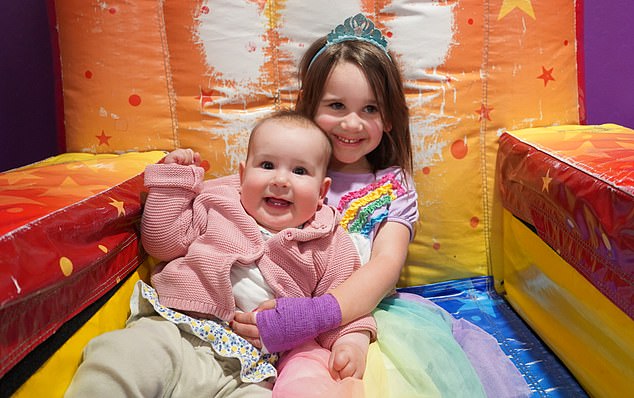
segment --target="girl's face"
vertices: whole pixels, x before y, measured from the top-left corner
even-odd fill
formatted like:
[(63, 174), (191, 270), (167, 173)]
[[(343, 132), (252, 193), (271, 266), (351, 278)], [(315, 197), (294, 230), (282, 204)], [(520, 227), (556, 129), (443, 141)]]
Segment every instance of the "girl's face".
[(357, 65), (347, 62), (342, 62), (335, 66), (331, 72), (326, 82), (323, 96), (316, 110), (315, 121), (329, 136), (333, 145), (333, 155), (330, 166), (331, 170), (360, 173), (372, 171), (366, 156), (380, 144), (385, 127), (381, 115), (378, 104), (371, 87), (363, 72)]

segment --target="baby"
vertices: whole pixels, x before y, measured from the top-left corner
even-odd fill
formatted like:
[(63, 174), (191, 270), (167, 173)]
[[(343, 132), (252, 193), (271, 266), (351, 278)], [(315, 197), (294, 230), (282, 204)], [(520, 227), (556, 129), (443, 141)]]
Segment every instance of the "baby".
[[(163, 163), (146, 167), (145, 182), (149, 192), (142, 220), (142, 241), (149, 254), (166, 263), (156, 269), (152, 277), (153, 288), (142, 282), (137, 283), (131, 302), (132, 312), (125, 329), (107, 333), (92, 340), (85, 350), (85, 355), (66, 396), (160, 396), (174, 394), (194, 397), (202, 391), (212, 396), (220, 391), (251, 396), (270, 396), (271, 380), (276, 375), (273, 365), (278, 355), (266, 353), (283, 347), (283, 341), (263, 341), (265, 352), (261, 352), (229, 329), (228, 324), (236, 310), (251, 311), (261, 302), (269, 298), (323, 296), (324, 300), (334, 300), (328, 291), (343, 282), (360, 264), (359, 255), (347, 233), (339, 225), (339, 216), (335, 209), (322, 204), (331, 182), (325, 174), (332, 150), (328, 138), (310, 119), (293, 112), (284, 111), (264, 119), (252, 130), (245, 162), (241, 163), (239, 175), (204, 181), (199, 155), (192, 150), (178, 149), (167, 155)], [(375, 323), (370, 315), (319, 335), (317, 341), (348, 367), (364, 369), (369, 341), (375, 336)], [(326, 331), (338, 325), (341, 315), (333, 313), (331, 325), (322, 325)], [(306, 327), (296, 323), (279, 325), (283, 330)]]

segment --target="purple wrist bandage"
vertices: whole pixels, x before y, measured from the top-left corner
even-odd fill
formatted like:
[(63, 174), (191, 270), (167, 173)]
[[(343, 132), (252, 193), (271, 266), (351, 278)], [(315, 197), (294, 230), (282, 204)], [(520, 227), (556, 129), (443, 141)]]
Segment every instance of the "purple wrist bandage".
[(269, 352), (281, 352), (289, 350), (298, 346), (302, 343), (318, 336), (319, 334), (339, 326), (342, 319), (340, 307), (334, 296), (328, 294), (312, 298), (280, 298), (276, 300), (276, 308), (258, 312), (256, 316), (257, 324), (263, 344)]

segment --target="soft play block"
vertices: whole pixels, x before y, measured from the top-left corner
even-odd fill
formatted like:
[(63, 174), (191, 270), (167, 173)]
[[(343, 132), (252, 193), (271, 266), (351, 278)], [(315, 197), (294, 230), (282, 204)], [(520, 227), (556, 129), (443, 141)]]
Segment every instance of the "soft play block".
[(519, 218), (533, 226), (542, 239), (630, 317), (634, 316), (634, 130), (616, 125), (596, 126), (564, 126), (521, 130), (501, 135), (498, 160), (500, 189), (503, 206)]
[(616, 306), (592, 284), (564, 260), (524, 223), (505, 209), (504, 214), (504, 283), (506, 298), (523, 319), (556, 354), (591, 396), (604, 397), (628, 397), (634, 389), (634, 321)]
[(498, 156), (498, 178), (504, 213), (503, 243), (504, 251), (503, 285), (510, 302), (562, 359), (586, 388), (593, 394), (622, 396), (634, 386), (634, 212), (634, 130), (616, 125), (595, 126), (564, 126), (513, 131), (501, 135)]
[[(83, 349), (91, 339), (103, 333), (124, 327), (126, 319), (129, 315), (129, 302), (135, 283), (140, 279), (149, 280), (149, 273), (150, 267), (147, 260), (125, 280), (85, 323), (67, 338), (59, 343), (59, 348), (55, 350), (53, 354), (44, 358), (39, 358), (42, 363), (36, 370), (28, 369), (20, 369), (25, 361), (30, 360), (28, 356), (5, 376), (0, 383), (0, 390), (4, 388), (11, 393), (12, 398), (45, 397), (63, 397), (81, 361)], [(37, 356), (40, 348), (32, 353)]]
[(143, 257), (138, 238), (137, 224), (141, 213), (142, 173), (146, 165), (157, 162), (165, 152), (155, 151), (144, 153), (130, 153), (122, 155), (64, 155), (28, 167), (0, 173), (0, 299), (0, 377), (67, 321), (116, 285), (142, 262)]

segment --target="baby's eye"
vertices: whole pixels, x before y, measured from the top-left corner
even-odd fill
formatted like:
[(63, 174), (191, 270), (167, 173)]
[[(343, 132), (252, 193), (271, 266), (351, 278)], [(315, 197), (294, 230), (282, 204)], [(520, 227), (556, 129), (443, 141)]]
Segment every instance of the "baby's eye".
[(274, 169), (274, 166), (272, 162), (268, 161), (263, 161), (260, 166), (262, 168), (268, 170), (270, 170)]
[(299, 175), (304, 175), (308, 174), (307, 170), (303, 167), (297, 167), (293, 169), (293, 173)]

